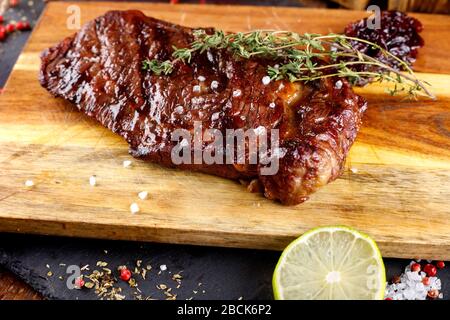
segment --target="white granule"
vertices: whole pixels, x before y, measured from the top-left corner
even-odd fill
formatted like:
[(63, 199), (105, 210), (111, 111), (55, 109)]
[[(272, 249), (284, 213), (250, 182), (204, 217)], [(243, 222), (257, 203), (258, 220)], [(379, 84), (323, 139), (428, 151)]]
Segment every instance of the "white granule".
[(132, 163), (130, 160), (126, 160), (124, 161), (123, 162), (123, 167), (126, 168), (130, 167)]
[(258, 126), (257, 128), (253, 129), (255, 134), (258, 135), (258, 136), (266, 133), (266, 128), (263, 126)]
[(241, 90), (237, 89), (238, 90), (234, 90), (233, 93), (233, 97), (239, 97), (241, 94), (242, 93)]
[(138, 193), (138, 197), (142, 200), (146, 200), (148, 197), (148, 192), (146, 191), (142, 191)]
[(91, 186), (95, 186), (96, 184), (96, 176), (94, 175), (89, 178), (89, 183)]
[(338, 90), (342, 88), (343, 84), (344, 83), (340, 80), (338, 80), (335, 84), (335, 89), (339, 89)]
[(199, 75), (197, 79), (199, 80), (197, 81), (203, 82), (207, 79), (205, 77), (200, 75), (200, 77)]
[(31, 187), (34, 186), (34, 182), (31, 180), (26, 180), (25, 183), (26, 188), (27, 187)]
[(273, 102), (272, 101), (269, 105), (269, 107), (273, 109), (274, 107), (275, 109), (276, 104)]
[[(388, 284), (386, 287), (385, 298), (389, 298), (393, 300), (426, 300), (428, 292), (432, 290), (441, 290), (442, 285), (440, 279), (436, 277), (429, 277), (429, 284), (425, 285), (422, 281), (426, 276), (426, 272), (411, 271), (411, 265), (415, 263), (415, 261), (411, 261), (410, 264), (405, 267), (404, 272), (400, 277), (400, 281), (397, 283)], [(444, 294), (440, 293), (438, 298), (442, 299)]]
[(278, 158), (282, 158), (286, 155), (287, 151), (285, 148), (274, 148), (272, 153), (271, 155), (273, 159), (273, 157)]
[(132, 214), (135, 214), (139, 212), (140, 210), (140, 209), (137, 203), (132, 203), (130, 206), (130, 210)]
[(269, 76), (265, 76), (262, 78), (262, 82), (264, 85), (268, 85), (271, 81), (270, 77)]
[(351, 172), (356, 174), (357, 172), (358, 174), (358, 169), (353, 167), (351, 167), (350, 170)]
[(174, 112), (180, 114), (184, 112), (184, 110), (183, 106), (179, 105), (178, 106), (174, 108)]
[(200, 92), (201, 89), (199, 85), (195, 85), (194, 87), (193, 85), (193, 92)]
[(219, 82), (215, 80), (211, 82), (211, 89), (217, 89), (219, 85)]
[(217, 113), (213, 113), (211, 117), (211, 121), (215, 121), (219, 119), (220, 117), (220, 112), (215, 112)]
[(160, 265), (160, 270), (162, 271), (166, 271), (167, 270), (167, 266), (164, 264), (165, 265)]

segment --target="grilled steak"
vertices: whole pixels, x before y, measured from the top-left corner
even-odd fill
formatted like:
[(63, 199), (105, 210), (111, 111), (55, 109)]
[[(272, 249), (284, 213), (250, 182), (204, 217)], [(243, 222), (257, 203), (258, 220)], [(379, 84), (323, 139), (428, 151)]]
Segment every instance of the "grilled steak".
[[(349, 84), (344, 79), (328, 78), (307, 84), (293, 83), (283, 80), (268, 82), (266, 77), (269, 61), (249, 59), (237, 59), (224, 50), (213, 50), (194, 54), (190, 63), (177, 63), (170, 75), (159, 75), (143, 70), (142, 61), (146, 59), (166, 60), (170, 57), (174, 47), (188, 47), (193, 40), (192, 29), (147, 17), (139, 11), (112, 11), (86, 24), (79, 32), (43, 52), (40, 79), (42, 86), (55, 96), (63, 98), (75, 104), (78, 109), (121, 136), (129, 143), (131, 155), (167, 166), (199, 171), (228, 178), (258, 182), (266, 197), (291, 205), (301, 203), (320, 187), (337, 178), (341, 173), (346, 156), (357, 134), (366, 105), (364, 100), (353, 92)], [(179, 144), (171, 138), (176, 129), (185, 129), (192, 133), (196, 120), (201, 122), (203, 131), (209, 128), (217, 129), (224, 133), (228, 129), (279, 129), (279, 146), (276, 153), (269, 156), (279, 159), (279, 170), (274, 175), (263, 175), (262, 170), (267, 164), (204, 164), (174, 164), (170, 152)], [(206, 139), (200, 146), (205, 150), (211, 142)]]

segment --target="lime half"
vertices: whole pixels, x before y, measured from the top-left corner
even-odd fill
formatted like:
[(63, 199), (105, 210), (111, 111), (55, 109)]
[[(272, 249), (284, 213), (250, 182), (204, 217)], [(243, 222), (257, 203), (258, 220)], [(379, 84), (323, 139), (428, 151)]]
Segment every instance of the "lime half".
[(275, 299), (280, 300), (302, 299), (311, 300), (336, 300), (349, 299), (353, 300), (362, 299), (368, 300), (383, 299), (386, 284), (384, 264), (379, 250), (376, 244), (370, 237), (350, 228), (341, 226), (331, 226), (329, 227), (322, 227), (310, 230), (294, 241), (284, 250), (275, 269), (273, 277), (273, 286)]

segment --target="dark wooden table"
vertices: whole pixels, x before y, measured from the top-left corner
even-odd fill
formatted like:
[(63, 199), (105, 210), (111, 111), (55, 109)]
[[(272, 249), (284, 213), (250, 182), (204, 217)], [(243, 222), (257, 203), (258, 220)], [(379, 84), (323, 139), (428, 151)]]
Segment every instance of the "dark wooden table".
[(0, 268), (0, 300), (41, 300), (43, 297), (23, 281), (19, 279), (15, 275), (8, 271)]

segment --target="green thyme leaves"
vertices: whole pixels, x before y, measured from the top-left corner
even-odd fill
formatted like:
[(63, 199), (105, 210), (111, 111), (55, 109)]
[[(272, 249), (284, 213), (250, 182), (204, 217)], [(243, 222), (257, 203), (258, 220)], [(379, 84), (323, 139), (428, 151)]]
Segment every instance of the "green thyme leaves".
[[(203, 53), (209, 50), (225, 50), (229, 52), (237, 59), (243, 59), (258, 58), (273, 62), (268, 66), (267, 73), (272, 80), (287, 79), (292, 82), (299, 81), (307, 82), (335, 76), (346, 78), (352, 83), (371, 82), (385, 82), (394, 83), (393, 88), (389, 89), (391, 94), (405, 92), (415, 98), (419, 93), (434, 98), (433, 94), (427, 88), (427, 84), (417, 79), (408, 64), (393, 55), (376, 44), (369, 42), (365, 40), (338, 34), (321, 35), (317, 34), (300, 34), (288, 31), (260, 30), (225, 34), (221, 29), (209, 34), (201, 29), (193, 31), (194, 41), (186, 48), (173, 48), (172, 59), (164, 61), (152, 60), (143, 60), (143, 69), (158, 75), (168, 75), (173, 71), (175, 62), (190, 63), (193, 55), (197, 53)], [(363, 42), (382, 52), (384, 56), (395, 59), (405, 72), (401, 72), (382, 62), (355, 49), (352, 43)]]
[(142, 69), (145, 70), (151, 71), (153, 73), (157, 75), (165, 74), (166, 75), (170, 74), (173, 70), (173, 65), (171, 61), (163, 61), (161, 62), (157, 60), (146, 60), (141, 63), (143, 64)]

